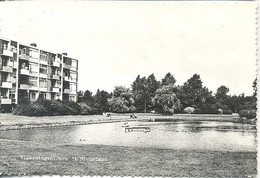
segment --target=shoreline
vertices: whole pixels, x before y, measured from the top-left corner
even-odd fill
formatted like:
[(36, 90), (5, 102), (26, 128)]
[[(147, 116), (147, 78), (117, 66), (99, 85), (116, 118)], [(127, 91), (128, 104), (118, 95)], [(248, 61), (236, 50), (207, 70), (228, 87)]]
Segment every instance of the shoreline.
[(79, 125), (98, 124), (108, 123), (125, 122), (137, 121), (142, 122), (164, 122), (187, 121), (198, 121), (198, 122), (202, 121), (225, 122), (234, 122), (249, 123), (247, 122), (243, 122), (236, 119), (231, 115), (212, 115), (206, 114), (208, 115), (190, 114), (178, 114), (170, 116), (160, 115), (157, 114), (153, 115), (149, 114), (145, 115), (145, 113), (141, 113), (138, 118), (134, 119), (129, 118), (130, 114), (114, 114), (110, 117), (106, 117), (102, 115), (79, 115), (57, 116), (46, 116), (36, 117), (20, 116), (9, 114), (0, 114), (0, 131), (15, 130), (25, 129), (44, 128), (67, 126)]
[(27, 129), (44, 128), (59, 127), (66, 126), (81, 125), (98, 124), (110, 123), (125, 122), (138, 121), (133, 119), (125, 120), (120, 120), (116, 119), (118, 120), (105, 120), (91, 121), (93, 120), (85, 121), (74, 121), (64, 122), (50, 123), (32, 124), (23, 125), (19, 124), (15, 125), (0, 126), (0, 131), (17, 130)]

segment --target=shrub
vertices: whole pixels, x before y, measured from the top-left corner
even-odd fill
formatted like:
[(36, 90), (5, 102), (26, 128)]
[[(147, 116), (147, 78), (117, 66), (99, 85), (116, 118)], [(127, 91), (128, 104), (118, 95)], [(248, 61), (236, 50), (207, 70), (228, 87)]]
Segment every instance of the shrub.
[(70, 114), (76, 115), (81, 114), (81, 109), (80, 105), (73, 101), (69, 101), (65, 102), (63, 100), (63, 105), (67, 106), (70, 111)]
[(94, 114), (98, 114), (101, 112), (96, 109), (89, 106), (84, 103), (77, 103), (72, 101), (68, 101), (48, 100), (44, 100), (40, 99), (32, 103), (21, 103), (17, 105), (13, 112), (14, 115), (35, 116), (48, 116), (69, 115), (77, 115), (81, 114), (86, 115)]
[(227, 110), (223, 110), (223, 114), (226, 114), (231, 115), (233, 112), (229, 109), (225, 109)]
[(239, 113), (240, 117), (246, 117), (247, 119), (251, 119), (256, 118), (256, 110), (252, 109), (243, 109), (245, 110), (241, 110)]
[(199, 108), (195, 108), (194, 113), (195, 114), (202, 114), (201, 110)]
[(29, 103), (30, 104), (19, 103), (21, 104), (17, 105), (13, 112), (13, 114), (17, 115), (32, 116), (40, 116), (47, 115), (48, 113), (46, 109), (42, 106), (37, 104), (38, 105), (36, 105)]
[(78, 103), (78, 104), (80, 107), (80, 114), (85, 115), (102, 114), (100, 113), (103, 113), (99, 110), (97, 110), (97, 109), (90, 106), (85, 103), (81, 102), (83, 103)]
[(184, 110), (184, 111), (186, 114), (190, 114), (194, 112), (195, 109), (192, 107), (186, 107)]

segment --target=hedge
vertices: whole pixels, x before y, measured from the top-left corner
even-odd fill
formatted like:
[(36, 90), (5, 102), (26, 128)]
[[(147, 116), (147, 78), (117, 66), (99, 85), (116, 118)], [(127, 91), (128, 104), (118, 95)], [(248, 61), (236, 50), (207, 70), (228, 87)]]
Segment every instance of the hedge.
[(72, 101), (68, 101), (50, 100), (38, 100), (36, 101), (31, 103), (25, 102), (18, 104), (13, 111), (14, 116), (15, 115), (32, 116), (50, 116), (71, 115), (84, 115), (99, 114), (100, 112), (94, 108), (90, 107), (84, 103), (77, 103)]
[(256, 110), (252, 109), (243, 109), (245, 110), (241, 110), (239, 113), (240, 117), (246, 117), (247, 119), (251, 119), (256, 118)]

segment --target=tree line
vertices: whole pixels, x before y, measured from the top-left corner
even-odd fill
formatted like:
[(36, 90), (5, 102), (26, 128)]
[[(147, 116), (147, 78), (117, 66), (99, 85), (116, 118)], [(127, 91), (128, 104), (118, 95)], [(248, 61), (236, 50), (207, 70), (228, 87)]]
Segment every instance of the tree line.
[(253, 115), (249, 117), (255, 117), (256, 109), (256, 91), (257, 93), (256, 78), (252, 85), (254, 91), (251, 96), (245, 96), (245, 94), (233, 95), (228, 94), (229, 92), (229, 88), (223, 85), (218, 88), (215, 94), (203, 85), (200, 75), (195, 74), (182, 85), (176, 85), (176, 80), (171, 73), (167, 73), (163, 79), (159, 81), (155, 78), (154, 74), (152, 74), (147, 77), (138, 75), (129, 88), (122, 86), (116, 86), (112, 93), (103, 90), (99, 90), (94, 94), (88, 90), (78, 92), (78, 102), (82, 102), (103, 112), (118, 112), (122, 113), (129, 112), (154, 112), (166, 114), (181, 113), (185, 113), (185, 108), (193, 108), (193, 113), (204, 114), (217, 114), (221, 111), (225, 114), (239, 113), (242, 115)]

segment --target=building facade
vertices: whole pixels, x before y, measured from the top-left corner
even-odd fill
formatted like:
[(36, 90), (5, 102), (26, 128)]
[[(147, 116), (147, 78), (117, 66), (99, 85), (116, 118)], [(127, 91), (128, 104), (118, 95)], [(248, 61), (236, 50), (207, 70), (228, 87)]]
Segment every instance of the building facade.
[(0, 87), (1, 101), (0, 99), (1, 106), (6, 105), (15, 105), (24, 100), (22, 99), (28, 99), (33, 102), (39, 98), (43, 99), (56, 100), (58, 99), (68, 101), (77, 101), (78, 79), (78, 60), (68, 57), (66, 53), (57, 53), (42, 49), (37, 48), (37, 45), (34, 43), (27, 45), (16, 41), (0, 38)]

